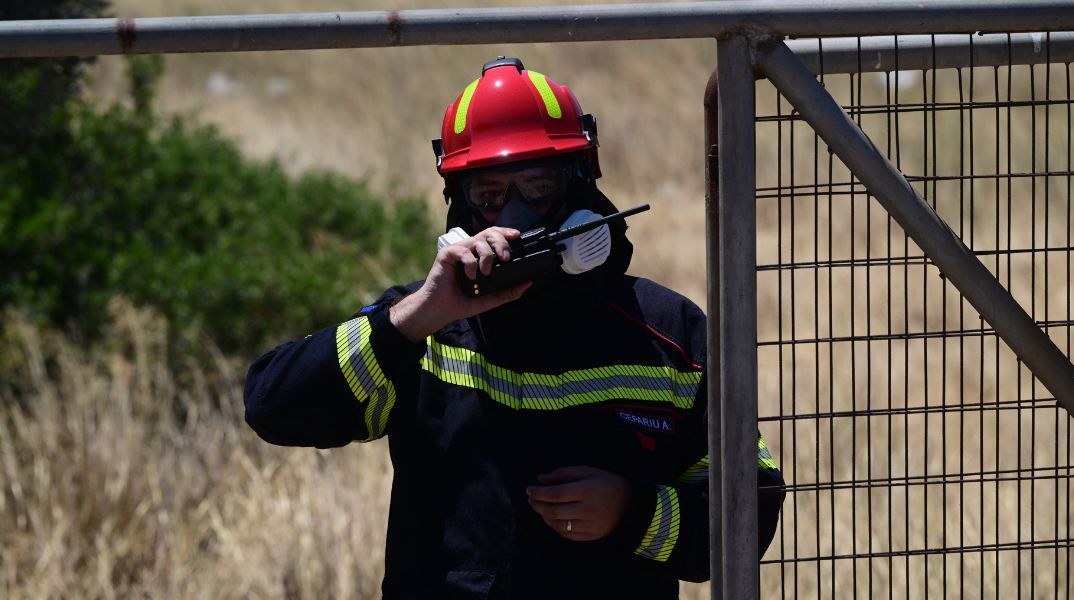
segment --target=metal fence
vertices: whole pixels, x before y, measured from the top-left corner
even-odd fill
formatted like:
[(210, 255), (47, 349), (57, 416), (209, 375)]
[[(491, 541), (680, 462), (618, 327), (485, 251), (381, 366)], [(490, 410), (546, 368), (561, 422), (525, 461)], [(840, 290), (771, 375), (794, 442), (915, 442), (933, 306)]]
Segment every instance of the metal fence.
[[(709, 270), (709, 364), (713, 596), (738, 599), (763, 595), (848, 597), (991, 596), (1068, 597), (1071, 591), (1071, 417), (1074, 401), (1071, 331), (1072, 240), (1071, 35), (1058, 33), (975, 36), (968, 32), (1074, 30), (1074, 5), (1064, 0), (833, 0), (819, 4), (782, 0), (712, 2), (0, 23), (0, 57), (705, 37), (717, 38), (717, 68), (706, 95)], [(759, 563), (756, 548), (756, 432), (757, 420), (786, 473), (788, 496), (776, 541)], [(964, 33), (953, 37), (857, 38), (784, 44), (783, 37)]]
[[(787, 474), (787, 499), (778, 536), (761, 564), (762, 595), (786, 597), (1069, 597), (1074, 586), (1071, 574), (1071, 417), (937, 267), (777, 89), (764, 81), (757, 86), (757, 243), (759, 416), (762, 430)], [(797, 43), (796, 51), (859, 128), (1067, 356), (1071, 353), (1072, 213), (1072, 107), (1069, 35), (1024, 36), (997, 35), (823, 40)]]

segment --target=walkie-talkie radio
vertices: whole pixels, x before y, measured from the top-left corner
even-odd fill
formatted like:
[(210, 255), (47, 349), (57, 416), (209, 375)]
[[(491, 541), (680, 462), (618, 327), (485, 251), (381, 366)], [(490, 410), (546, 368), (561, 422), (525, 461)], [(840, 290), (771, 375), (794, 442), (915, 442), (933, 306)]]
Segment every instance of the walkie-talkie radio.
[[(597, 215), (588, 211), (578, 211), (565, 222), (563, 228), (550, 233), (543, 227), (527, 231), (514, 240), (510, 241), (511, 259), (506, 262), (496, 262), (488, 276), (478, 272), (477, 279), (470, 279), (460, 268), (460, 277), (463, 293), (470, 297), (497, 292), (534, 279), (541, 275), (561, 268), (568, 273), (581, 273), (600, 265), (607, 257), (607, 250), (610, 246), (610, 234), (607, 229), (587, 239), (575, 237), (596, 230), (609, 223), (650, 209), (650, 205), (646, 204), (604, 217), (588, 220)], [(573, 225), (581, 219), (581, 224)]]

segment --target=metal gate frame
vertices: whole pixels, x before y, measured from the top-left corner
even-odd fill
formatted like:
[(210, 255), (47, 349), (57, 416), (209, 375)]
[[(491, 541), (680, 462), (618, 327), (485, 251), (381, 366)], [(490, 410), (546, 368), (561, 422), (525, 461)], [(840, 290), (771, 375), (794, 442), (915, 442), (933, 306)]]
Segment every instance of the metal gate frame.
[[(708, 361), (710, 384), (718, 393), (711, 405), (710, 449), (721, 457), (713, 461), (710, 487), (715, 509), (711, 514), (711, 573), (721, 573), (718, 585), (713, 577), (713, 598), (754, 598), (759, 596), (755, 451), (758, 373), (757, 344), (755, 79), (767, 78), (919, 247), (1065, 409), (1074, 417), (1074, 366), (1040, 327), (837, 103), (802, 60), (779, 37), (738, 35), (717, 40), (717, 65), (706, 91), (707, 196), (706, 200), (711, 266), (709, 281), (709, 340), (718, 340)], [(934, 52), (930, 35), (917, 39), (918, 56), (909, 63), (931, 64), (934, 53), (954, 65), (1009, 64), (1013, 42), (1005, 35), (993, 35), (980, 44), (967, 44), (965, 36), (951, 36)], [(858, 40), (835, 42), (836, 65), (825, 64), (825, 73), (860, 70)], [(873, 39), (870, 51), (891, 55), (904, 51), (903, 41)], [(1044, 62), (1040, 53), (1027, 53), (1028, 45), (1040, 40), (1024, 35), (1018, 44), (1024, 63)], [(1071, 34), (1056, 35), (1059, 54), (1049, 55), (1053, 61), (1070, 50)], [(810, 54), (802, 48), (807, 60), (819, 62), (819, 53)], [(884, 71), (882, 57), (873, 68)], [(912, 68), (904, 60), (900, 68)]]
[[(223, 52), (265, 50), (647, 39), (717, 38), (717, 68), (706, 94), (706, 213), (708, 268), (710, 453), (720, 457), (711, 463), (712, 595), (716, 598), (756, 598), (759, 593), (759, 560), (756, 543), (757, 303), (756, 284), (755, 72), (764, 73), (942, 271), (972, 303), (1066, 409), (1074, 413), (1074, 367), (986, 269), (861, 132), (781, 39), (843, 36), (1074, 30), (1074, 4), (1061, 0), (934, 0), (924, 3), (901, 0), (834, 0), (818, 4), (781, 0), (730, 0), (723, 2), (602, 5), (196, 17), (0, 22), (0, 58), (179, 52)], [(956, 41), (941, 55), (963, 65), (961, 56), (987, 52), (983, 43), (967, 50)], [(879, 42), (877, 70), (890, 48)]]

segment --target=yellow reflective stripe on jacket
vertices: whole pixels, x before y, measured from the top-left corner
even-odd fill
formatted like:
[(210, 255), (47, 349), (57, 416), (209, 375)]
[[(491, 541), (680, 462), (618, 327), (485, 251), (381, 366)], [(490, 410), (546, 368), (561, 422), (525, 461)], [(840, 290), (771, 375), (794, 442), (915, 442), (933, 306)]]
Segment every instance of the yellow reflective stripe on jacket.
[(368, 404), (364, 409), (364, 417), (368, 434), (366, 441), (381, 437), (384, 433), (390, 413), (396, 399), (396, 391), (394, 385), (385, 375), (376, 360), (370, 342), (370, 325), (367, 317), (359, 317), (339, 325), (336, 332), (337, 354), (342, 372), (354, 396), (360, 403)]
[(460, 134), (465, 130), (468, 111), (473, 95), (480, 80), (478, 79), (469, 84), (464, 90), (462, 95), (456, 112), (453, 129), (455, 134)]
[(513, 371), (490, 363), (481, 354), (468, 349), (440, 344), (433, 338), (428, 338), (427, 351), (422, 363), (424, 369), (444, 382), (485, 392), (496, 402), (515, 409), (554, 410), (617, 399), (624, 399), (670, 403), (680, 409), (692, 408), (702, 376), (701, 372), (681, 372), (667, 366), (619, 365), (569, 371), (561, 374), (545, 374)]
[(778, 469), (777, 463), (774, 460), (772, 455), (767, 447), (765, 442), (762, 437), (758, 436), (758, 462), (760, 467), (770, 469)]
[(657, 486), (657, 500), (652, 521), (635, 553), (641, 556), (662, 562), (667, 561), (676, 544), (679, 531), (680, 518), (679, 503), (676, 490), (672, 487), (666, 486)]
[(562, 111), (559, 103), (553, 91), (547, 81), (545, 75), (531, 70), (527, 70), (528, 75), (541, 97), (544, 103), (547, 112), (551, 118), (558, 119), (562, 117)]
[(680, 484), (697, 484), (707, 482), (709, 475), (709, 470), (710, 462), (709, 455), (706, 455), (699, 460), (684, 471), (676, 481)]

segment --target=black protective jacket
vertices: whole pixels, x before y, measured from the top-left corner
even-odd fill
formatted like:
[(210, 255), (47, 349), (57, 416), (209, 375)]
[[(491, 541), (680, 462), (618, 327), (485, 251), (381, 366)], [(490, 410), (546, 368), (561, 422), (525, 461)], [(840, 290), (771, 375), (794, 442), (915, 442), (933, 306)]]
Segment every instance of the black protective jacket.
[[(678, 598), (678, 579), (701, 581), (709, 578), (704, 314), (689, 300), (650, 281), (622, 275), (622, 264), (572, 278), (571, 285), (556, 285), (477, 318), (453, 322), (422, 343), (410, 343), (390, 324), (387, 307), (415, 286), (393, 288), (350, 320), (278, 347), (257, 359), (250, 368), (245, 391), (246, 419), (262, 438), (274, 444), (331, 447), (387, 436), (394, 471), (383, 587), (384, 598)], [(628, 512), (611, 536), (595, 542), (571, 542), (550, 529), (528, 505), (525, 490), (540, 474), (571, 465), (587, 465), (618, 473), (631, 483)], [(782, 493), (760, 491), (760, 533), (762, 552), (774, 534)], [(760, 485), (769, 488), (783, 484), (779, 473), (759, 437), (758, 464)]]

